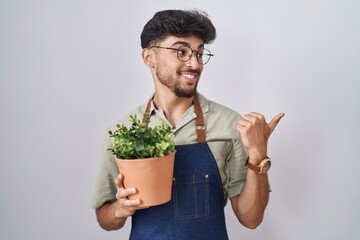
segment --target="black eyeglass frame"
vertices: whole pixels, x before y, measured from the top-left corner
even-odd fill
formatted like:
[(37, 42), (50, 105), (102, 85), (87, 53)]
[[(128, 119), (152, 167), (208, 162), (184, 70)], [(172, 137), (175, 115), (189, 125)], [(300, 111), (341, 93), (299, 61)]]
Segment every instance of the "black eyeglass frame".
[[(196, 58), (198, 63), (204, 65), (206, 64), (211, 60), (209, 59), (215, 55), (211, 53), (210, 50), (206, 49), (207, 48), (202, 48), (198, 50), (194, 50), (187, 46), (181, 46), (178, 48), (165, 47), (159, 46), (153, 46), (149, 48), (155, 48), (166, 49), (170, 50), (177, 51), (177, 56), (180, 62), (186, 62), (190, 60), (194, 52), (196, 52)], [(189, 55), (187, 60), (181, 60), (179, 54), (179, 53), (183, 47), (189, 48), (191, 51), (191, 53)], [(209, 57), (207, 61), (206, 62), (202, 62), (198, 59), (202, 57), (199, 57), (199, 51), (202, 51), (200, 50), (205, 50), (209, 52), (210, 53), (202, 54), (200, 55), (206, 55)]]

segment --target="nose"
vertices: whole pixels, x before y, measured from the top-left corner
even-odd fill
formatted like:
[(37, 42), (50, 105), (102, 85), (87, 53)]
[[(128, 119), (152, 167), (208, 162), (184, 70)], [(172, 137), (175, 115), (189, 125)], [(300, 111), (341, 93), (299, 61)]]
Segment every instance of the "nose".
[(193, 51), (190, 55), (190, 57), (188, 61), (186, 62), (188, 66), (189, 66), (195, 69), (198, 69), (200, 64), (199, 63), (197, 57), (197, 52)]

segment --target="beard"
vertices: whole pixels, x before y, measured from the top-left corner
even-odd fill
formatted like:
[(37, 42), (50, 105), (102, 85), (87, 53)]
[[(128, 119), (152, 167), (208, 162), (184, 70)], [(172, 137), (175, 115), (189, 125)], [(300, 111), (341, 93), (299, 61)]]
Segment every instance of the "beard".
[[(156, 75), (161, 83), (165, 86), (172, 90), (174, 94), (178, 97), (182, 97), (189, 98), (193, 97), (197, 91), (198, 80), (193, 87), (189, 88), (185, 88), (181, 86), (181, 81), (169, 75), (163, 74), (159, 68), (157, 68), (156, 71)], [(197, 74), (198, 76), (200, 75), (199, 71), (193, 70), (186, 70), (189, 72), (193, 72)]]

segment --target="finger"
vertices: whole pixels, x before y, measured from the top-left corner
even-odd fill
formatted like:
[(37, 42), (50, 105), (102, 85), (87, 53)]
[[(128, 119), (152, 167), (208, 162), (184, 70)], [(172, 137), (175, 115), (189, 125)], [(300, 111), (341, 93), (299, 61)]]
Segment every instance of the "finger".
[(116, 193), (116, 198), (119, 199), (123, 198), (127, 198), (127, 197), (136, 193), (136, 189), (133, 187), (125, 189), (123, 188), (118, 190), (117, 195)]
[(139, 199), (134, 199), (132, 200), (124, 200), (123, 202), (123, 206), (130, 210), (130, 209), (132, 210), (136, 210), (148, 208), (150, 207), (148, 206), (141, 205), (142, 201)]
[(262, 114), (255, 112), (250, 112), (248, 115), (261, 120), (264, 120), (265, 118)]
[(269, 129), (270, 129), (270, 133), (272, 133), (277, 125), (281, 119), (281, 118), (285, 116), (285, 114), (284, 113), (280, 113), (276, 115), (271, 121), (268, 125)]
[(127, 209), (127, 210), (132, 212), (133, 211), (139, 210), (142, 209), (149, 208), (149, 206), (144, 206), (140, 204), (142, 203), (140, 199), (134, 199), (132, 200), (126, 200), (122, 201), (122, 207)]
[(141, 204), (141, 200), (139, 199), (132, 199), (130, 200), (124, 200), (123, 202), (123, 206), (128, 207), (136, 207)]
[(253, 112), (250, 113), (245, 115), (241, 118), (240, 119), (237, 127), (239, 131), (240, 129), (238, 128), (247, 128), (258, 123), (266, 123), (265, 120), (264, 116), (261, 114)]
[(120, 173), (115, 179), (115, 183), (118, 189), (124, 188), (123, 181), (123, 175)]
[(238, 121), (237, 127), (245, 127), (250, 125), (251, 124), (250, 121), (249, 121), (245, 118), (244, 117), (242, 118)]
[(249, 130), (253, 124), (249, 121), (245, 119), (240, 119), (236, 127), (236, 128), (239, 132), (241, 134), (245, 131)]
[(239, 123), (240, 122), (244, 124), (247, 125), (247, 123), (254, 123), (257, 119), (257, 115), (253, 113), (249, 113), (244, 115), (239, 119)]
[(124, 175), (120, 173), (119, 174), (115, 179), (115, 183), (118, 191), (121, 189), (125, 189), (125, 186), (123, 180), (124, 182)]
[(253, 124), (255, 124), (261, 122), (265, 122), (265, 118), (262, 114), (254, 112), (253, 112), (246, 114), (244, 117), (244, 119)]
[(141, 206), (141, 200), (137, 199), (129, 200), (125, 198), (124, 198), (117, 200), (116, 205), (115, 215), (118, 217), (126, 217), (130, 216), (134, 214), (136, 210), (147, 208), (147, 206)]

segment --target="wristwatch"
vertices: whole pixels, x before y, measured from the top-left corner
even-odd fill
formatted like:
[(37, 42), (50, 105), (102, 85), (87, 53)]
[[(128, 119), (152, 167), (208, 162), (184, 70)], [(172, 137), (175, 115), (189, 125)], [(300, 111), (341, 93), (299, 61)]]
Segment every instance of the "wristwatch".
[(251, 170), (259, 174), (266, 174), (269, 170), (271, 166), (271, 159), (267, 157), (261, 161), (258, 166), (255, 165), (250, 163), (248, 158), (246, 162), (246, 166)]

